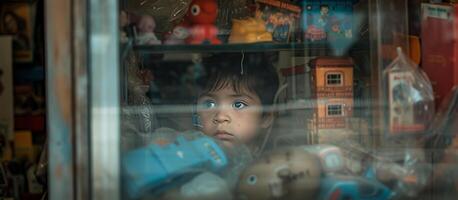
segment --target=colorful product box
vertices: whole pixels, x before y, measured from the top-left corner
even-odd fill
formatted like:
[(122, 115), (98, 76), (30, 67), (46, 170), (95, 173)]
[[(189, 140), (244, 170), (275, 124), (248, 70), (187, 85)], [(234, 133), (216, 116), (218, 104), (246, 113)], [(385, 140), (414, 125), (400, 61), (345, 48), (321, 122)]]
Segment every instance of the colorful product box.
[(256, 0), (257, 4), (257, 17), (262, 19), (266, 24), (266, 28), (268, 32), (272, 33), (273, 41), (280, 42), (289, 42), (297, 26), (297, 22), (300, 17), (301, 7), (286, 1), (276, 0)]
[(454, 4), (432, 4), (426, 3), (422, 5), (421, 37), (422, 39), (422, 66), (431, 81), (435, 95), (436, 109), (443, 99), (451, 90), (453, 86), (458, 85), (458, 5)]
[(305, 0), (302, 4), (303, 8), (302, 17), (302, 26), (305, 40), (312, 41), (330, 41), (332, 42), (350, 40), (354, 38), (353, 28), (354, 30), (353, 5), (358, 1), (352, 0), (336, 0), (332, 1), (328, 0)]

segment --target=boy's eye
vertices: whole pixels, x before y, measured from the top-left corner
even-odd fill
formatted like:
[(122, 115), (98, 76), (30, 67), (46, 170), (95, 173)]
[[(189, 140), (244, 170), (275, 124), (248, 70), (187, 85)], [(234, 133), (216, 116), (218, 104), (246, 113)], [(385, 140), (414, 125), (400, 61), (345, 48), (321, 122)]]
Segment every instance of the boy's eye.
[(234, 103), (233, 106), (235, 109), (242, 109), (246, 107), (248, 105), (246, 103), (239, 101), (238, 101)]
[(216, 103), (214, 101), (210, 100), (207, 100), (201, 103), (201, 108), (205, 109), (209, 109), (214, 108), (216, 107)]

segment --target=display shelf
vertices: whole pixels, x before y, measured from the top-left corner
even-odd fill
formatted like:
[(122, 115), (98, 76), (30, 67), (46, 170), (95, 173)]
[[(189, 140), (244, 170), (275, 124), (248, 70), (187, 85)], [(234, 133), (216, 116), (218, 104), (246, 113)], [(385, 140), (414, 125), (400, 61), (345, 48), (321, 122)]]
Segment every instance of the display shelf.
[(271, 51), (269, 52), (278, 51), (302, 51), (306, 50), (315, 51), (340, 50), (340, 49), (363, 50), (368, 50), (369, 48), (368, 43), (360, 40), (352, 45), (349, 43), (342, 45), (331, 45), (326, 42), (319, 42), (297, 43), (279, 43), (265, 42), (261, 43), (239, 44), (226, 44), (214, 45), (210, 44), (196, 45), (185, 45), (187, 44), (179, 45), (133, 45), (133, 49), (138, 52), (145, 53), (171, 53), (175, 52), (179, 53), (188, 52), (198, 53), (207, 52), (250, 52)]

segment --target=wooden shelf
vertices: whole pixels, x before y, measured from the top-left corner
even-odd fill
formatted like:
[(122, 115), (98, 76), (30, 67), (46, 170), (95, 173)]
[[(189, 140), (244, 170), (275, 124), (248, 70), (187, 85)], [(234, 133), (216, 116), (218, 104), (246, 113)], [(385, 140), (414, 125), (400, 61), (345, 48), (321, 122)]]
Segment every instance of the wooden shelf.
[[(266, 42), (258, 43), (236, 44), (227, 44), (213, 45), (209, 44), (197, 45), (185, 45), (187, 44), (179, 45), (133, 45), (133, 50), (137, 52), (146, 53), (171, 53), (194, 52), (198, 53), (205, 52), (211, 53), (224, 52), (252, 52), (295, 51), (314, 51), (337, 50), (343, 49), (360, 50), (368, 50), (369, 48), (366, 42), (359, 42), (353, 43), (349, 41), (344, 41), (337, 44), (330, 44), (327, 42), (318, 42), (296, 43), (280, 43)], [(126, 45), (121, 48), (127, 48), (127, 45)]]

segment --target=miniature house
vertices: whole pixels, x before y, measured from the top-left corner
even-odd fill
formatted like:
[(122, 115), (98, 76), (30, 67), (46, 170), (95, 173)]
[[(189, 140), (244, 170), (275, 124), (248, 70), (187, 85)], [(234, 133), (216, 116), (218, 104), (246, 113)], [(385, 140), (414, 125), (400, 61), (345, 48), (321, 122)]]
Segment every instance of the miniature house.
[(322, 57), (312, 60), (312, 81), (313, 95), (316, 99), (315, 113), (317, 126), (318, 129), (328, 129), (347, 128), (346, 120), (352, 116), (353, 108), (353, 69), (354, 63), (351, 58)]

